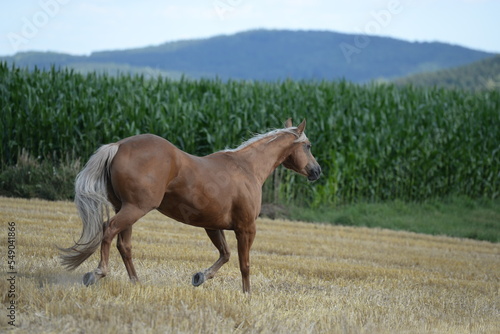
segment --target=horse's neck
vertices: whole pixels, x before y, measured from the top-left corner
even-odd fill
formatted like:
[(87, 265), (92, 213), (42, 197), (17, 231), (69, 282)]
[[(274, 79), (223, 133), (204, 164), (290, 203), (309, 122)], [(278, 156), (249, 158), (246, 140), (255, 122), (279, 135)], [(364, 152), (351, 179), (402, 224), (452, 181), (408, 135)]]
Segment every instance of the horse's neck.
[(262, 185), (269, 176), (286, 158), (288, 156), (291, 144), (294, 139), (290, 134), (281, 134), (274, 140), (270, 141), (271, 138), (264, 138), (254, 143), (238, 152), (239, 156), (244, 160), (250, 170)]

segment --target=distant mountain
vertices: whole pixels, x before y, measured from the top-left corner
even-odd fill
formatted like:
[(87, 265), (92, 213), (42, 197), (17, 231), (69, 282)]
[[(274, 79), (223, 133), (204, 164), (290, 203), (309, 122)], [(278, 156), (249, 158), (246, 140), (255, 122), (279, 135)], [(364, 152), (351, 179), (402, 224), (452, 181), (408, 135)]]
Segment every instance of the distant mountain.
[(418, 86), (436, 86), (448, 88), (453, 88), (473, 90), (500, 90), (500, 54), (493, 57), (478, 61), (471, 64), (461, 66), (449, 69), (441, 70), (433, 72), (428, 72), (411, 75), (410, 76), (394, 80), (396, 84), (412, 84)]
[(225, 35), (204, 39), (179, 41), (136, 49), (96, 52), (88, 56), (73, 56), (64, 54), (31, 52), (17, 54), (11, 57), (0, 57), (0, 61), (14, 62), (18, 66), (31, 68), (35, 66), (46, 68), (52, 64), (65, 67), (89, 68), (140, 69), (134, 72), (156, 71), (160, 74), (175, 75), (184, 74), (188, 77), (217, 77), (225, 79), (266, 80), (303, 79), (326, 80), (345, 79), (356, 82), (363, 82), (380, 79), (389, 79), (429, 70), (438, 70), (466, 64), (493, 56), (493, 54), (442, 43), (413, 43), (397, 39), (362, 35), (344, 34), (325, 31), (254, 30), (230, 35)]

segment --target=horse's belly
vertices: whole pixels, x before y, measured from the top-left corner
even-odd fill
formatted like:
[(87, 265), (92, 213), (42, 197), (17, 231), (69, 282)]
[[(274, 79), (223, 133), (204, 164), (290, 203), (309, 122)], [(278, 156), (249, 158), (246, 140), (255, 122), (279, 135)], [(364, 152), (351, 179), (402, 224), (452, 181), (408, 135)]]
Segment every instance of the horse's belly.
[(232, 229), (232, 224), (229, 212), (230, 208), (225, 207), (219, 203), (210, 202), (202, 203), (193, 203), (185, 201), (177, 201), (173, 198), (169, 198), (166, 196), (157, 210), (167, 216), (180, 222), (190, 225), (210, 229), (224, 229), (228, 230)]

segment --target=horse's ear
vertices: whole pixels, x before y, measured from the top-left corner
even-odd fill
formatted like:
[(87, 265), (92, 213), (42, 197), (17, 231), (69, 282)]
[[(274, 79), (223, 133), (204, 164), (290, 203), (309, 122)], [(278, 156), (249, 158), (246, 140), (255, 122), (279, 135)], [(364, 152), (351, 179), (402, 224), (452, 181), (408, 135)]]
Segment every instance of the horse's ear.
[(290, 118), (288, 118), (285, 123), (285, 128), (293, 127), (292, 126), (292, 119)]
[(297, 129), (300, 135), (301, 134), (305, 131), (306, 124), (306, 121), (305, 119), (298, 125)]

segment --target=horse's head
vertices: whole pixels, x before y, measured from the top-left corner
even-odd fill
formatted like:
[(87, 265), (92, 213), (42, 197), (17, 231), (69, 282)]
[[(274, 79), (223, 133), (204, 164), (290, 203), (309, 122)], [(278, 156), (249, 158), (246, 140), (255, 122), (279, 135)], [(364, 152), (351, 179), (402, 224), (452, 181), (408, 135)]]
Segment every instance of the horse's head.
[[(311, 152), (311, 143), (305, 135), (304, 130), (305, 132), (306, 121), (304, 120), (296, 129), (298, 137), (294, 142), (291, 153), (286, 158), (283, 163), (283, 166), (296, 172), (302, 175), (307, 176), (309, 181), (316, 181), (320, 176), (321, 172), (321, 168), (314, 157)], [(291, 119), (288, 119), (285, 124), (286, 128), (292, 128), (292, 123)]]

